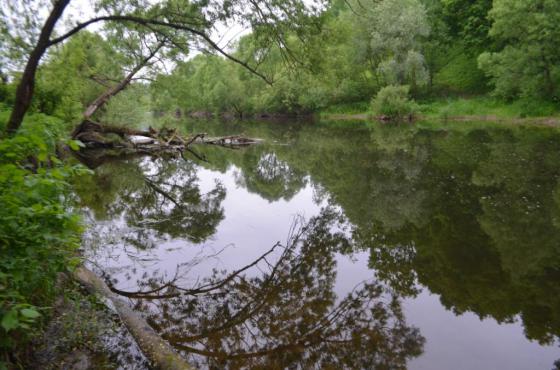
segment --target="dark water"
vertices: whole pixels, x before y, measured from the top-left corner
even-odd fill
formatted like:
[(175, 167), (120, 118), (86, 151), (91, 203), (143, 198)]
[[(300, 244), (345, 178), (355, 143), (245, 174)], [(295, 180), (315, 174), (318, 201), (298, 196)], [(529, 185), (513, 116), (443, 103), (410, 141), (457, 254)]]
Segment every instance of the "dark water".
[(92, 177), (81, 182), (78, 193), (92, 225), (86, 236), (86, 253), (91, 263), (167, 339), (197, 367), (223, 368), (476, 369), (553, 369), (560, 354), (560, 131), (543, 127), (512, 127), (458, 123), (444, 127), (426, 124), (399, 126), (356, 123), (180, 123), (185, 130), (220, 135), (240, 133), (265, 139), (264, 144), (237, 150), (200, 145), (182, 158), (132, 158), (100, 164)]

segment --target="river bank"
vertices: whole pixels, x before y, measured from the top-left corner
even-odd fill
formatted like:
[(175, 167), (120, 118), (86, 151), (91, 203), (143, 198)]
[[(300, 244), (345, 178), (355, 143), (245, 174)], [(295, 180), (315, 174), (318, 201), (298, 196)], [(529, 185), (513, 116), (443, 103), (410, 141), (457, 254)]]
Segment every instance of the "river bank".
[[(430, 100), (421, 100), (417, 102), (416, 120), (421, 121), (452, 121), (463, 122), (467, 121), (508, 123), (513, 124), (536, 124), (550, 126), (560, 126), (560, 105), (554, 103), (518, 100), (510, 103), (487, 97), (482, 96), (469, 98), (442, 98)], [(368, 102), (358, 102), (356, 103), (334, 105), (319, 112), (320, 118), (330, 120), (373, 120), (377, 119), (371, 110)]]
[(107, 307), (100, 296), (91, 294), (65, 274), (60, 274), (57, 281), (56, 292), (57, 297), (53, 305), (50, 317), (47, 323), (31, 342), (26, 354), (21, 353), (21, 366), (32, 369), (58, 369), (77, 370), (126, 368), (147, 369), (149, 365), (147, 360), (126, 328), (120, 321), (118, 315)]

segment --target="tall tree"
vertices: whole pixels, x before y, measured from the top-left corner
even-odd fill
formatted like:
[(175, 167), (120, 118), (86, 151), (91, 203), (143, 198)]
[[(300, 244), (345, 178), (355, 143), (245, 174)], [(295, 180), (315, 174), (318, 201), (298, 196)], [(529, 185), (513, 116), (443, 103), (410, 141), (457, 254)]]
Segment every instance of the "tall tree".
[(39, 37), (34, 47), (31, 51), (16, 91), (15, 102), (6, 128), (8, 135), (13, 135), (22, 123), (24, 116), (30, 106), (34, 91), (35, 83), (35, 75), (41, 59), (51, 44), (50, 38), (58, 21), (61, 17), (70, 0), (59, 0), (54, 2), (50, 13), (41, 28)]

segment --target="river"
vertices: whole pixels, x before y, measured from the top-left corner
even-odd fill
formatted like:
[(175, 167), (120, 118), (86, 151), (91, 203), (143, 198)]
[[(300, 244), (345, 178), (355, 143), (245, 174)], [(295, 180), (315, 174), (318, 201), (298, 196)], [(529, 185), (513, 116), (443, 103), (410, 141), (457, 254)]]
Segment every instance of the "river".
[(84, 238), (84, 253), (91, 268), (103, 275), (158, 332), (198, 368), (467, 369), (553, 369), (560, 355), (560, 131), (554, 128), (514, 126), (486, 123), (426, 123), (398, 125), (357, 122), (226, 122), (178, 121), (173, 124), (187, 132), (206, 132), (212, 135), (242, 134), (263, 139), (263, 144), (237, 149), (197, 144), (182, 157), (136, 157), (95, 163), (94, 173), (77, 184), (77, 195), (89, 226)]

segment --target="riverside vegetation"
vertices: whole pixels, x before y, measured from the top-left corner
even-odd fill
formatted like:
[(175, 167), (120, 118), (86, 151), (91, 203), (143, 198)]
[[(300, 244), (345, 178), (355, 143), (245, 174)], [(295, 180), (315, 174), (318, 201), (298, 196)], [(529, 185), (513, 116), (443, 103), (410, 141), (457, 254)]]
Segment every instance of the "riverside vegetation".
[[(316, 114), (369, 114), (392, 121), (419, 117), (517, 119), (528, 117), (557, 117), (560, 110), (560, 2), (553, 0), (390, 0), (254, 1), (250, 0), (212, 1), (165, 0), (157, 2), (129, 1), (92, 1), (91, 17), (70, 11), (71, 0), (13, 2), (0, 0), (0, 178), (0, 367), (26, 366), (32, 344), (52, 316), (57, 277), (83, 263), (78, 251), (84, 229), (76, 203), (75, 180), (87, 178), (92, 172), (64, 158), (69, 149), (78, 151), (84, 143), (70, 139), (72, 130), (85, 120), (146, 130), (153, 122), (153, 115), (187, 115), (207, 117), (214, 114), (236, 117)], [(215, 30), (230, 27), (250, 30), (228, 43), (216, 36)]]

